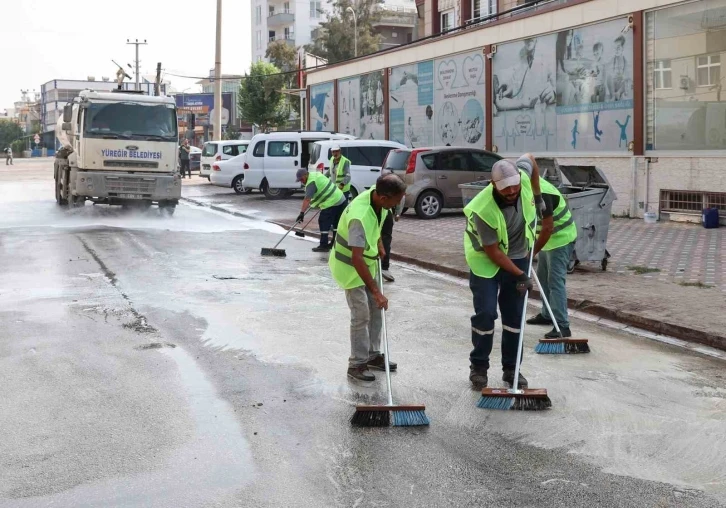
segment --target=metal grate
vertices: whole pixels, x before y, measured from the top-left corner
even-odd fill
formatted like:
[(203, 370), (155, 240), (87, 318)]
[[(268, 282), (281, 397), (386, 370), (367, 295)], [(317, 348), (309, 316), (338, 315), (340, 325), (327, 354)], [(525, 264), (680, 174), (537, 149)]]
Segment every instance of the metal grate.
[(109, 194), (116, 193), (143, 194), (152, 194), (155, 187), (155, 179), (151, 178), (131, 177), (106, 177), (106, 189)]
[(660, 195), (660, 210), (666, 212), (700, 213), (704, 208), (718, 208), (720, 216), (726, 217), (726, 193), (719, 193), (699, 191), (689, 191), (661, 190)]
[(126, 161), (108, 161), (108, 160), (103, 162), (106, 167), (112, 167), (135, 168), (142, 168), (146, 169), (151, 168), (158, 168), (158, 163), (154, 162), (148, 162)]

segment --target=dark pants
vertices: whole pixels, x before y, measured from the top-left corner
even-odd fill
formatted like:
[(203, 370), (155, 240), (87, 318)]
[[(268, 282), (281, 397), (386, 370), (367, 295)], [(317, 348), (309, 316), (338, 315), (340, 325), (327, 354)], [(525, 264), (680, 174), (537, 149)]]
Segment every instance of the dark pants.
[(334, 241), (338, 223), (348, 203), (346, 201), (339, 205), (321, 210), (319, 217), (319, 227), (321, 235), (320, 242), (320, 246), (327, 246), (329, 243), (329, 235), (332, 228), (332, 241)]
[(345, 191), (344, 194), (344, 196), (349, 203), (351, 200), (351, 192), (349, 191)]
[(181, 159), (180, 162), (180, 168), (181, 176), (184, 177), (185, 173), (185, 168), (187, 172), (190, 178), (191, 178), (190, 160), (186, 159)]
[[(470, 288), (473, 294), (473, 299), (475, 314), (471, 319), (473, 349), (470, 355), (470, 361), (473, 367), (483, 370), (489, 369), (489, 357), (493, 346), (494, 326), (497, 316), (497, 299), (501, 313), (503, 330), (501, 343), (502, 357), (502, 366), (504, 370), (514, 369), (516, 365), (517, 348), (524, 301), (524, 296), (516, 290), (516, 277), (502, 269), (494, 277), (489, 279), (470, 274)], [(528, 265), (528, 258), (512, 260), (517, 267), (526, 272)]]
[(394, 223), (393, 211), (389, 211), (382, 226), (381, 237), (382, 242), (386, 253), (385, 257), (381, 259), (382, 266), (382, 270), (388, 270), (390, 266), (390, 257), (393, 227)]

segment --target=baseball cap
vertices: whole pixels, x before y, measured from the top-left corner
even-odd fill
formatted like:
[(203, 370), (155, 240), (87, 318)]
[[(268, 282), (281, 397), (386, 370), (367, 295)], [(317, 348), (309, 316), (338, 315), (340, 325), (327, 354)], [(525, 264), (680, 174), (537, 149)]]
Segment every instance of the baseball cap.
[(519, 185), (521, 181), (520, 174), (515, 164), (508, 160), (499, 160), (492, 166), (492, 181), (498, 190), (502, 190), (508, 187)]
[(308, 174), (308, 170), (305, 168), (300, 168), (302, 169), (298, 169), (296, 173), (296, 181), (299, 182), (300, 182), (303, 176)]
[(340, 145), (336, 144), (332, 146), (331, 151), (341, 151)]

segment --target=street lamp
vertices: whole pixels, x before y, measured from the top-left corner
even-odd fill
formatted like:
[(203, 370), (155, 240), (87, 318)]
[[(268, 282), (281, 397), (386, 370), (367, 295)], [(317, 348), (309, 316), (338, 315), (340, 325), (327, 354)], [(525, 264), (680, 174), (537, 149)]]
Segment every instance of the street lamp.
[(354, 9), (350, 6), (348, 6), (346, 10), (351, 12), (353, 16), (354, 26), (354, 56), (357, 57), (357, 40), (358, 36), (357, 29), (357, 17)]

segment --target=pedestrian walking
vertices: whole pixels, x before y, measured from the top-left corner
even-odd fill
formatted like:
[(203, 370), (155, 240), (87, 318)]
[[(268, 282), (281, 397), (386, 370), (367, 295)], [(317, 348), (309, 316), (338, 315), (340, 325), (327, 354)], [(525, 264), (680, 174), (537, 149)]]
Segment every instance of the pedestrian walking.
[[(470, 354), (470, 381), (476, 390), (487, 387), (490, 354), (492, 349), (498, 301), (502, 325), (502, 380), (513, 386), (525, 293), (533, 287), (528, 272), (528, 252), (533, 248), (538, 252), (549, 239), (552, 223), (552, 210), (547, 208), (540, 191), (539, 170), (536, 163), (532, 164), (532, 177), (517, 168), (513, 161), (499, 160), (492, 167), (492, 183), (477, 195), (464, 209), (467, 223), (464, 239), (465, 256), (470, 270), (470, 283), (475, 313), (471, 318), (471, 333), (473, 348)], [(535, 240), (534, 222), (538, 214), (542, 215), (543, 229)], [(520, 372), (519, 387), (526, 388), (529, 384)]]
[(6, 147), (4, 150), (5, 155), (6, 159), (6, 165), (13, 165), (13, 157), (12, 150), (10, 147)]
[(311, 250), (315, 252), (327, 252), (331, 250), (331, 244), (329, 238), (331, 228), (333, 234), (332, 241), (335, 241), (337, 225), (348, 203), (343, 193), (328, 177), (317, 171), (310, 174), (306, 168), (300, 168), (296, 174), (297, 181), (302, 183), (305, 187), (305, 196), (297, 222), (302, 222), (306, 213), (309, 208), (317, 208), (321, 210), (318, 221), (320, 232), (320, 244)]
[(394, 282), (395, 278), (390, 272), (390, 259), (392, 239), (392, 235), (394, 222), (398, 222), (400, 218), (405, 200), (405, 196), (397, 206), (389, 210), (382, 227), (381, 236), (386, 255), (382, 259), (382, 276), (385, 281), (390, 282)]
[(331, 154), (332, 156), (329, 162), (329, 170), (328, 175), (343, 193), (347, 200), (350, 200), (351, 194), (350, 195), (351, 181), (350, 160), (343, 156), (339, 145), (334, 145), (331, 150)]
[(385, 370), (385, 362), (389, 361), (389, 369), (394, 372), (398, 365), (388, 360), (380, 351), (382, 322), (381, 309), (388, 310), (388, 300), (382, 293), (376, 281), (379, 257), (385, 256), (381, 235), (381, 228), (389, 209), (395, 207), (405, 195), (406, 185), (397, 175), (387, 174), (378, 178), (375, 185), (355, 198), (345, 210), (338, 225), (337, 235), (329, 260), (330, 269), (333, 277), (341, 288), (345, 290), (346, 299), (351, 312), (350, 331), (351, 352), (347, 374), (350, 378), (363, 381), (374, 381), (375, 377), (369, 369)]
[[(558, 189), (544, 179), (540, 179), (540, 184), (542, 195), (548, 209), (553, 211), (553, 220), (551, 236), (538, 254), (537, 275), (540, 284), (540, 288), (549, 303), (563, 338), (568, 338), (572, 336), (567, 311), (567, 303), (566, 282), (567, 270), (574, 248), (577, 237), (577, 227), (568, 206), (567, 202)], [(552, 325), (552, 318), (543, 305), (541, 312), (535, 316), (527, 320), (527, 324), (536, 325)], [(536, 162), (526, 154), (520, 158), (516, 164), (518, 168), (531, 175)], [(545, 338), (552, 339), (561, 337), (554, 327), (551, 331), (545, 334)]]
[(186, 138), (180, 148), (180, 170), (182, 178), (186, 178), (185, 175), (185, 169), (188, 174), (189, 178), (191, 178), (190, 159), (190, 151), (189, 140)]

